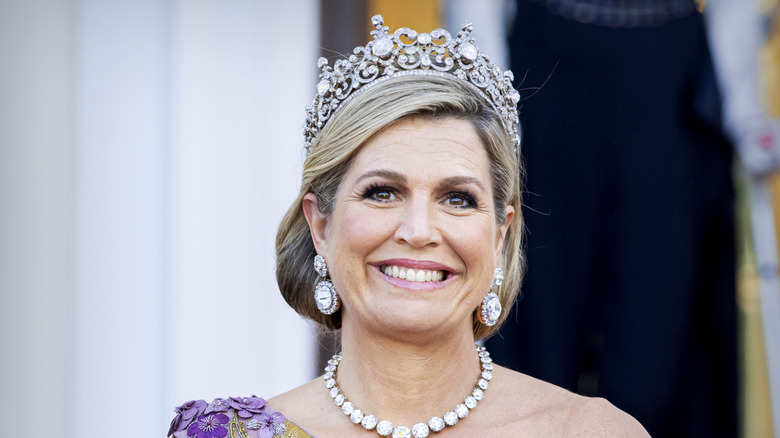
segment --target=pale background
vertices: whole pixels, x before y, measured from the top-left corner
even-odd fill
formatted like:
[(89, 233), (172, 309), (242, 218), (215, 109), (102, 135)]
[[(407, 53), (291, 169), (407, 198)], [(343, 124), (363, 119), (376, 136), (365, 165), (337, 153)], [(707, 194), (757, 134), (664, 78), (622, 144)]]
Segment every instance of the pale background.
[(297, 191), (303, 155), (301, 129), (305, 105), (313, 99), (318, 52), (318, 3), (313, 1), (191, 0), (0, 0), (0, 425), (1, 436), (94, 437), (163, 437), (177, 404), (195, 398), (276, 394), (314, 377), (312, 329), (282, 301), (274, 277), (274, 242), (277, 223)]

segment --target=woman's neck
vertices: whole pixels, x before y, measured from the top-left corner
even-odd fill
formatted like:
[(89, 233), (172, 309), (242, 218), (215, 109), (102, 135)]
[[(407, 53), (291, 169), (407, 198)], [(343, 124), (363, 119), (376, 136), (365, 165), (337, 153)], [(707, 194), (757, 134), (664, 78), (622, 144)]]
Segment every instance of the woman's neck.
[(346, 326), (342, 331), (343, 358), (338, 368), (337, 377), (338, 384), (346, 397), (366, 415), (373, 414), (380, 420), (388, 420), (395, 424), (409, 427), (418, 422), (425, 422), (433, 416), (440, 416), (456, 407), (473, 390), (480, 374), (480, 362), (474, 346), (473, 336), (470, 330), (458, 336), (449, 336), (425, 342), (410, 342), (363, 332), (357, 333)]

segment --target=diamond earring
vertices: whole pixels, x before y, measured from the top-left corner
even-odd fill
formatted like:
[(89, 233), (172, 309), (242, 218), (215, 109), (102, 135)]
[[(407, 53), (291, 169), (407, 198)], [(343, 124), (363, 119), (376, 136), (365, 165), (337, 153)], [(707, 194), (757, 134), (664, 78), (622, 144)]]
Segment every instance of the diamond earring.
[(493, 326), (497, 324), (502, 312), (502, 306), (498, 295), (495, 293), (501, 285), (504, 279), (502, 268), (496, 268), (494, 272), (494, 278), (489, 291), (483, 299), (478, 310), (478, 319), (487, 326)]
[(327, 267), (325, 259), (320, 255), (316, 255), (314, 259), (314, 268), (321, 278), (315, 287), (314, 294), (314, 298), (318, 309), (325, 315), (330, 315), (337, 311), (340, 307), (340, 302), (333, 283), (329, 280)]

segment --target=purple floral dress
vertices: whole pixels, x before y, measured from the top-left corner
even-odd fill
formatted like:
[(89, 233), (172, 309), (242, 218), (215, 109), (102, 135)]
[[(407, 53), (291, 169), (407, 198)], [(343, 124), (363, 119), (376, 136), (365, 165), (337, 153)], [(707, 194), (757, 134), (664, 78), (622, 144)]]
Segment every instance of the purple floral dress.
[(288, 420), (280, 413), (266, 406), (264, 398), (254, 396), (250, 397), (231, 397), (227, 399), (218, 398), (208, 404), (203, 400), (193, 400), (175, 408), (176, 416), (171, 423), (168, 436), (179, 438), (313, 438), (294, 423)]

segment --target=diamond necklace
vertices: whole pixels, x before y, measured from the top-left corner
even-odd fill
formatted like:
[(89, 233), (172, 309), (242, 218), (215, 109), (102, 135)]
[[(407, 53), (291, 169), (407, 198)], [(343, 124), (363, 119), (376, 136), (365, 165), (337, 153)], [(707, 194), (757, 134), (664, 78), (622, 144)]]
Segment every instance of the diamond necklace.
[(472, 394), (466, 397), (463, 403), (456, 406), (453, 411), (449, 411), (441, 417), (434, 416), (426, 423), (417, 423), (410, 429), (404, 426), (393, 426), (391, 422), (386, 420), (378, 421), (375, 415), (366, 415), (351, 402), (346, 397), (337, 385), (335, 375), (342, 357), (341, 353), (336, 354), (329, 360), (323, 377), (330, 396), (343, 414), (349, 416), (351, 423), (362, 425), (366, 430), (375, 429), (380, 436), (388, 436), (392, 433), (393, 438), (427, 438), (430, 432), (438, 432), (444, 429), (445, 425), (451, 427), (456, 425), (459, 419), (465, 418), (471, 410), (476, 408), (478, 401), (482, 399), (492, 377), (493, 364), (489, 354), (484, 347), (475, 345), (481, 364), (482, 369), (480, 377)]

